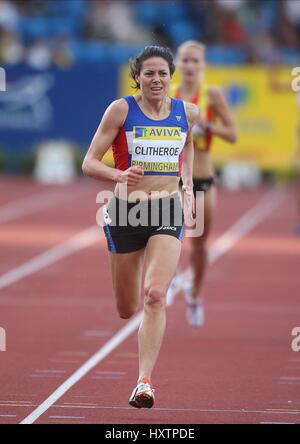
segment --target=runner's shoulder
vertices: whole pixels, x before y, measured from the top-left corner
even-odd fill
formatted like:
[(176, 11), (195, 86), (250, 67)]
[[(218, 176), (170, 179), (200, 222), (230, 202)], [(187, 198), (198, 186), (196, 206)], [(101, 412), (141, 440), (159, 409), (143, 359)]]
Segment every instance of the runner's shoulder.
[(189, 125), (189, 126), (193, 126), (199, 118), (200, 116), (200, 111), (198, 106), (192, 103), (188, 102), (186, 102), (186, 115)]
[(113, 111), (114, 112), (123, 113), (127, 113), (128, 111), (128, 105), (127, 101), (123, 98), (122, 98), (114, 100), (109, 106), (109, 109)]
[(124, 123), (125, 120), (127, 116), (129, 108), (127, 102), (123, 97), (112, 102), (108, 107), (105, 114), (107, 118), (111, 119), (116, 122), (120, 123)]
[(216, 85), (210, 85), (207, 90), (207, 92), (209, 100), (213, 102), (221, 100), (225, 98), (224, 90), (220, 87)]

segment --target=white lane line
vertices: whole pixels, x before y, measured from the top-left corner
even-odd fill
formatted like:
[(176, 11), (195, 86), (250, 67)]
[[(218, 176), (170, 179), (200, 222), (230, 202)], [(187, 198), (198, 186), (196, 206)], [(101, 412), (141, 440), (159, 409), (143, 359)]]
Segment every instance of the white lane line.
[(90, 246), (96, 242), (99, 241), (103, 233), (98, 227), (93, 226), (77, 234), (68, 240), (50, 249), (17, 267), (0, 276), (0, 290), (7, 287), (12, 284), (43, 269), (64, 258)]
[[(290, 415), (300, 415), (300, 411), (286, 411), (288, 410), (278, 411), (261, 410), (251, 409), (220, 409), (182, 408), (160, 407), (155, 407), (155, 410), (152, 410), (152, 412), (158, 411), (175, 412), (186, 412), (217, 413), (229, 413), (254, 414), (252, 413), (260, 414), (264, 414), (268, 415), (272, 414), (279, 415), (277, 414)], [(89, 405), (85, 404), (79, 405), (70, 404), (64, 405), (55, 404), (52, 408), (69, 409), (77, 409), (108, 410), (129, 410), (133, 412), (132, 407), (128, 406), (111, 406), (93, 405)]]
[(94, 380), (116, 380), (114, 381), (122, 379), (121, 376), (105, 375), (101, 376), (91, 376), (91, 379)]
[(42, 379), (50, 379), (48, 378), (56, 379), (60, 379), (64, 376), (60, 375), (53, 375), (53, 374), (51, 375), (47, 374), (49, 375), (41, 374), (34, 374), (30, 375), (31, 378)]
[[(156, 411), (167, 412), (187, 412), (216, 413), (226, 413), (230, 414), (234, 413), (249, 414), (261, 414), (272, 415), (270, 414), (279, 415), (290, 415), (294, 416), (300, 415), (300, 410), (275, 410), (273, 411), (269, 409), (264, 410), (264, 409), (259, 410), (255, 409), (242, 409), (233, 409), (217, 408), (213, 409), (201, 408), (183, 408), (161, 407), (156, 407), (154, 410), (148, 412), (151, 413)], [(86, 403), (66, 403), (64, 404), (54, 404), (53, 408), (58, 409), (62, 409), (66, 410), (69, 409), (100, 410), (128, 410), (134, 412), (131, 406), (109, 406)], [(29, 407), (29, 405), (12, 405), (0, 404), (0, 406), (5, 407), (17, 407), (21, 408), (25, 407)], [(90, 398), (90, 396), (81, 396), (81, 398)], [(37, 405), (30, 405), (30, 407), (37, 407)], [(21, 424), (25, 424), (24, 420)], [(76, 396), (77, 399), (79, 396)]]
[(0, 417), (7, 418), (13, 418), (17, 417), (17, 415), (9, 414), (0, 414)]
[(143, 312), (141, 312), (134, 317), (110, 339), (106, 344), (83, 365), (72, 375), (56, 390), (36, 409), (21, 422), (21, 424), (31, 424), (34, 422), (72, 387), (109, 354), (138, 328), (142, 319)]
[(75, 420), (82, 419), (86, 419), (85, 417), (79, 416), (49, 416), (49, 419), (68, 419)]
[[(264, 197), (253, 207), (248, 211), (222, 235), (218, 238), (210, 248), (208, 254), (208, 260), (211, 265), (230, 250), (244, 237), (254, 228), (258, 225), (279, 206), (285, 196), (284, 191), (276, 190), (272, 190), (266, 193)], [(184, 286), (185, 281), (191, 279), (192, 275), (192, 271), (189, 267), (184, 271), (177, 274), (173, 280), (173, 284), (175, 290), (168, 301), (168, 305), (171, 305), (175, 296)]]
[(278, 381), (278, 384), (281, 385), (300, 385), (300, 381), (296, 381), (282, 380), (283, 381)]
[(3, 402), (5, 403), (0, 402), (0, 407), (23, 407), (21, 408), (26, 407), (34, 407), (36, 406), (31, 403), (26, 404), (24, 403), (25, 404), (21, 403), (23, 404), (17, 403), (18, 404), (11, 403), (7, 403)]
[(211, 263), (216, 261), (221, 256), (222, 256), (236, 245), (241, 239), (258, 225), (276, 209), (282, 201), (286, 195), (283, 191), (276, 190), (272, 190), (266, 193), (264, 197), (260, 200), (258, 204), (245, 213), (237, 222), (232, 225), (230, 229), (221, 236), (217, 240), (209, 250), (209, 260)]
[(289, 425), (293, 425), (296, 423), (286, 422), (260, 422), (260, 424), (276, 424)]
[(27, 215), (35, 213), (47, 208), (60, 204), (63, 202), (77, 198), (79, 194), (81, 194), (86, 190), (78, 190), (75, 194), (74, 189), (63, 192), (59, 191), (51, 191), (53, 192), (46, 191), (40, 192), (17, 200), (7, 204), (0, 207), (0, 224), (3, 224)]
[[(25, 418), (20, 424), (32, 424), (72, 387), (86, 375), (107, 356), (130, 336), (139, 326), (143, 316), (142, 310), (134, 317), (122, 328), (97, 352), (48, 397), (41, 405)], [(285, 195), (277, 191), (267, 192), (263, 198), (249, 211), (233, 225), (235, 231), (231, 228), (221, 236), (221, 239), (226, 239), (226, 234), (231, 240), (229, 249), (228, 241), (225, 248), (220, 245), (220, 237), (212, 246), (212, 251), (215, 251), (214, 255), (211, 261), (215, 261), (224, 254), (238, 242), (241, 238), (247, 234), (257, 225), (277, 208), (282, 201)], [(221, 248), (221, 253), (216, 253), (216, 244)], [(257, 211), (260, 212), (260, 216), (255, 215)], [(250, 221), (255, 220), (255, 223)]]
[(56, 363), (65, 364), (76, 364), (80, 362), (81, 361), (77, 359), (77, 360), (58, 359), (49, 359), (49, 362), (55, 363), (58, 364)]
[(300, 381), (300, 377), (298, 375), (297, 377), (291, 376), (282, 376), (281, 378), (280, 376), (280, 380), (291, 380)]
[[(248, 409), (227, 409), (217, 408), (213, 409), (197, 408), (183, 408), (161, 407), (156, 407), (155, 410), (149, 411), (149, 414), (156, 411), (167, 412), (186, 412), (195, 413), (199, 412), (204, 413), (224, 413), (233, 414), (231, 413), (252, 414), (254, 413), (259, 414), (264, 414), (269, 415), (273, 414), (278, 415), (300, 415), (300, 410), (277, 410), (273, 411), (269, 409), (264, 410)], [(62, 405), (58, 404), (53, 405), (53, 408), (58, 409), (63, 409), (65, 410), (72, 409), (79, 410), (77, 409), (92, 410), (122, 410), (120, 411), (128, 410), (134, 412), (131, 406), (108, 406), (86, 403), (67, 403)], [(4, 404), (0, 404), (1, 407), (16, 407), (20, 408), (29, 407), (39, 407), (36, 405)], [(90, 398), (90, 396), (76, 396), (77, 399), (79, 397), (84, 398)]]

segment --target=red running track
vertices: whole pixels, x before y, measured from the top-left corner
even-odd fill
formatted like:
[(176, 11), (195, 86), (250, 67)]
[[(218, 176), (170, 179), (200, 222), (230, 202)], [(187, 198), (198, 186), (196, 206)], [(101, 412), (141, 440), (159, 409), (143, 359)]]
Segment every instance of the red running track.
[[(151, 410), (136, 410), (128, 406), (127, 401), (137, 377), (137, 342), (136, 331), (127, 337), (89, 372), (53, 403), (49, 402), (41, 416), (36, 409), (101, 348), (128, 322), (118, 319), (114, 305), (105, 243), (102, 235), (95, 230), (90, 246), (65, 256), (19, 280), (14, 281), (0, 289), (0, 326), (7, 330), (7, 352), (0, 352), (0, 423), (20, 423), (33, 412), (38, 412), (28, 422), (47, 423), (258, 423), (276, 422), (300, 423), (300, 354), (291, 350), (291, 330), (300, 324), (299, 277), (300, 238), (293, 236), (294, 209), (290, 191), (273, 189), (262, 188), (251, 192), (219, 192), (217, 213), (211, 243), (217, 239), (267, 194), (277, 204), (244, 237), (225, 252), (210, 267), (204, 289), (207, 319), (204, 328), (196, 331), (186, 326), (184, 301), (181, 292), (168, 310), (168, 324), (165, 340), (154, 376), (157, 398), (156, 407)], [(0, 269), (0, 288), (5, 274), (25, 263), (95, 224), (97, 184), (84, 181), (65, 188), (40, 187), (20, 179), (6, 182), (2, 179), (0, 184), (7, 191), (0, 201), (0, 212), (18, 200), (45, 192), (45, 202), (40, 209), (11, 215), (10, 219), (0, 225), (1, 262)], [(181, 262), (182, 269), (186, 268), (190, 242), (185, 238)], [(58, 203), (47, 206), (47, 194), (58, 193)]]

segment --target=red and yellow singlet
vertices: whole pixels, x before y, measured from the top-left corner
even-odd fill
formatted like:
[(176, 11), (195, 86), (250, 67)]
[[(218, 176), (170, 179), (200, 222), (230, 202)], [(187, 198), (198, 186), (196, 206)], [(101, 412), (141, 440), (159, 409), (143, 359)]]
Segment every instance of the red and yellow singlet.
[[(202, 114), (206, 121), (211, 123), (215, 121), (215, 117), (212, 109), (208, 102), (208, 89), (206, 85), (203, 85), (199, 90), (195, 96), (190, 100), (190, 102), (197, 105), (201, 110)], [(196, 125), (193, 128), (194, 147), (198, 149), (209, 151), (211, 147), (213, 136), (210, 130), (203, 130), (200, 126)], [(170, 96), (181, 99), (180, 89), (178, 85), (172, 85), (171, 87)]]

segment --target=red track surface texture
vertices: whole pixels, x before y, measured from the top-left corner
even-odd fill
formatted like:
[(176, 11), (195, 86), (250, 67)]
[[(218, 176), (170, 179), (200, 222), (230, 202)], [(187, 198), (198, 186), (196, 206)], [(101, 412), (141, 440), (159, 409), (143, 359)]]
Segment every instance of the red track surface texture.
[[(91, 237), (86, 247), (66, 253), (63, 247), (61, 256), (48, 262), (48, 254), (24, 271), (22, 265), (95, 224), (96, 194), (101, 187), (89, 182), (79, 182), (67, 188), (40, 187), (21, 179), (2, 180), (0, 184), (0, 244), (1, 252), (0, 275), (0, 326), (6, 329), (8, 351), (0, 353), (0, 423), (32, 422), (41, 423), (260, 423), (274, 422), (300, 423), (300, 354), (291, 350), (291, 330), (300, 324), (299, 276), (300, 238), (293, 235), (294, 208), (290, 190), (271, 190), (264, 188), (250, 192), (219, 192), (217, 213), (211, 240), (212, 244), (251, 208), (256, 207), (265, 194), (270, 198), (263, 200), (263, 209), (272, 198), (276, 204), (241, 239), (219, 255), (209, 269), (204, 290), (206, 305), (206, 325), (200, 330), (194, 331), (186, 325), (184, 300), (180, 292), (168, 312), (167, 333), (153, 380), (158, 400), (153, 410), (136, 410), (129, 407), (127, 401), (137, 377), (137, 337), (135, 331), (123, 340), (101, 361), (53, 402), (49, 401), (42, 413), (36, 410), (84, 364), (128, 322), (119, 319), (114, 306), (106, 247), (101, 231), (88, 233)], [(180, 268), (186, 269), (189, 250), (189, 240), (185, 238)], [(32, 198), (38, 199), (38, 204), (29, 206)], [(24, 210), (19, 210), (25, 198)], [(247, 220), (256, 216), (255, 210)]]

